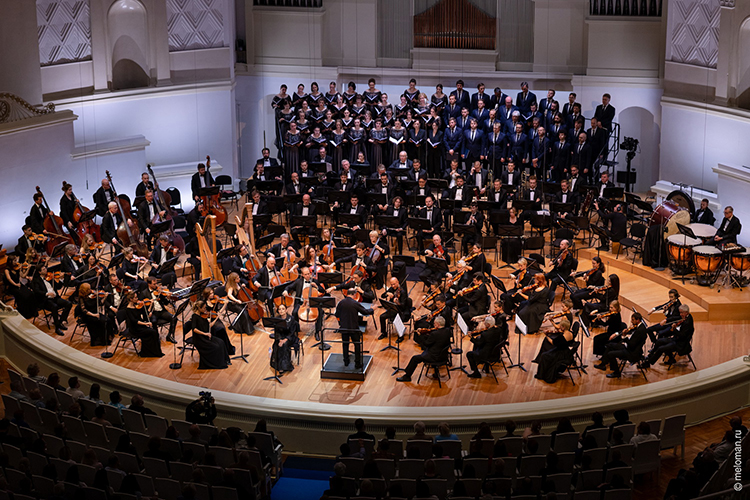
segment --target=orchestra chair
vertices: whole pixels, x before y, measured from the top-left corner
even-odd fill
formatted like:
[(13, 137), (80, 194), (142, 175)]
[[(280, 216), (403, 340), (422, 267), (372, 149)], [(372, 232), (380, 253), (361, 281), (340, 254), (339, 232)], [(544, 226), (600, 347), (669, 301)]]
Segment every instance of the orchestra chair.
[[(484, 362), (483, 370), (486, 372), (488, 371), (493, 377), (496, 383), (499, 384), (494, 367), (496, 364), (501, 363), (507, 377), (508, 373), (507, 367), (503, 359), (502, 352), (504, 347), (507, 355), (507, 350), (508, 342), (507, 340), (498, 344), (494, 347), (489, 359)], [(509, 353), (508, 355), (510, 360)]]
[(630, 361), (626, 359), (620, 360), (619, 368), (618, 370), (621, 375), (626, 366), (631, 366), (635, 365), (638, 369), (646, 382), (648, 381), (643, 364), (646, 359), (642, 352), (638, 355), (638, 359), (634, 361)]
[(48, 310), (38, 306), (38, 311), (37, 315), (32, 318), (32, 324), (40, 317), (38, 313), (41, 312), (42, 314), (41, 318), (44, 319), (47, 325), (47, 328), (50, 328), (52, 323), (51, 324), (52, 318), (51, 311)]
[(236, 210), (238, 210), (238, 202), (240, 194), (232, 189), (225, 190), (224, 186), (229, 186), (233, 187), (233, 181), (231, 176), (227, 175), (220, 175), (215, 178), (215, 184), (220, 187), (220, 200), (230, 200), (234, 205)]
[[(688, 360), (693, 366), (694, 370), (698, 370), (691, 355), (692, 349), (692, 337), (686, 349), (682, 350), (678, 350), (673, 353), (673, 357), (682, 356), (686, 356)], [(671, 370), (677, 363), (672, 363), (674, 364), (670, 364), (667, 371)]]
[(558, 228), (554, 233), (554, 239), (551, 243), (551, 247), (556, 249), (560, 249), (560, 244), (562, 240), (568, 240), (570, 244), (569, 249), (570, 251), (574, 252), (574, 256), (576, 254), (575, 245), (575, 239), (574, 241), (575, 233), (571, 229), (563, 227), (564, 228)]
[(171, 199), (170, 208), (174, 209), (179, 215), (184, 215), (184, 211), (182, 207), (181, 197), (181, 193), (179, 189), (175, 187), (170, 187), (166, 189), (166, 193), (170, 196)]
[(630, 228), (629, 237), (620, 240), (618, 250), (616, 255), (616, 259), (619, 258), (620, 253), (623, 248), (625, 248), (626, 256), (628, 247), (633, 250), (633, 265), (635, 262), (635, 258), (638, 253), (642, 253), (644, 240), (647, 230), (647, 225), (640, 223), (633, 223)]
[(141, 339), (134, 337), (130, 335), (129, 329), (125, 328), (123, 331), (119, 332), (119, 337), (112, 355), (114, 356), (121, 344), (123, 346), (129, 342), (132, 344), (133, 349), (137, 355), (140, 355), (140, 351), (136, 343)]
[(544, 236), (533, 236), (523, 240), (523, 247), (522, 256), (527, 257), (523, 253), (523, 251), (530, 251), (539, 250), (543, 251), (546, 243)]
[[(83, 320), (83, 318), (79, 315), (76, 306), (76, 310), (74, 313), (75, 321), (75, 325), (70, 336), (69, 340), (69, 344), (71, 343), (76, 335), (80, 335), (82, 339), (88, 333), (87, 326)], [(78, 333), (79, 328), (82, 330)]]
[(417, 382), (418, 385), (422, 376), (426, 369), (428, 374), (430, 369), (434, 370), (435, 377), (439, 384), (440, 389), (442, 386), (440, 376), (440, 367), (445, 367), (449, 379), (451, 378), (449, 366), (450, 362), (450, 344), (445, 347), (441, 354), (441, 359), (435, 362), (423, 363), (420, 372)]

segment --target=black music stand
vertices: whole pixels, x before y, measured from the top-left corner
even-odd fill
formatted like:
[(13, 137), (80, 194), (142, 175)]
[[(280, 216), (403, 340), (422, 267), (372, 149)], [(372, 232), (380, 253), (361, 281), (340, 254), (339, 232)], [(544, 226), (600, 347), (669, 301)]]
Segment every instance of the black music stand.
[[(430, 220), (426, 218), (409, 217), (407, 220), (407, 227), (412, 229), (417, 233), (420, 231), (426, 231), (432, 229), (432, 225)], [(435, 231), (431, 234), (437, 234)], [(415, 238), (419, 238), (416, 235)], [(408, 238), (407, 240), (407, 246), (408, 244)], [(419, 241), (418, 243), (418, 249), (419, 247)], [(437, 210), (437, 208), (434, 209)]]
[(152, 224), (151, 229), (151, 234), (154, 236), (158, 235), (169, 230), (171, 225), (174, 222), (171, 220), (168, 220), (154, 224)]
[(519, 322), (523, 323), (516, 314), (516, 322), (514, 325), (514, 331), (518, 337), (518, 356), (516, 364), (512, 364), (508, 367), (510, 368), (518, 367), (525, 372), (528, 371), (524, 368), (524, 364), (521, 360), (521, 339), (524, 334), (518, 327), (516, 323)]
[[(459, 331), (459, 342), (458, 347), (451, 348), (451, 354), (455, 355), (459, 355), (459, 359), (458, 366), (449, 369), (449, 371), (463, 371), (468, 377), (469, 373), (463, 364), (463, 342), (464, 334), (461, 330), (459, 324), (459, 317), (463, 322), (463, 318), (459, 314), (456, 319), (457, 319), (454, 328), (454, 333), (457, 328)], [(469, 324), (466, 325), (468, 335), (469, 329)], [(455, 332), (454, 334), (454, 346), (455, 344)]]
[(609, 200), (615, 200), (613, 199), (619, 200), (624, 197), (624, 187), (609, 187), (604, 189), (603, 193), (603, 197)]
[(199, 189), (198, 196), (201, 197), (206, 197), (215, 196), (220, 194), (220, 187), (218, 186), (207, 186), (209, 187), (204, 187)]
[(424, 207), (426, 204), (425, 200), (426, 200), (427, 195), (421, 195), (413, 194), (406, 197), (404, 206), (414, 207), (418, 209)]
[(171, 258), (164, 262), (164, 264), (160, 266), (157, 270), (157, 276), (162, 276), (170, 272), (174, 272), (177, 263), (180, 256), (176, 256)]
[(256, 242), (256, 252), (257, 252), (263, 247), (270, 245), (276, 237), (275, 234), (269, 234), (259, 238)]
[(434, 178), (427, 178), (427, 185), (432, 188), (441, 191), (447, 190), (449, 185), (448, 181), (446, 179)]
[(341, 225), (347, 226), (347, 229), (351, 229), (355, 226), (360, 226), (361, 228), (364, 224), (361, 216), (357, 214), (345, 213), (339, 213), (339, 221)]
[(97, 214), (96, 210), (90, 210), (82, 214), (82, 215), (78, 221), (78, 225), (79, 224), (93, 220), (96, 216)]
[(326, 173), (332, 170), (332, 164), (327, 162), (323, 162), (318, 161), (318, 162), (309, 162), (309, 168), (312, 172), (319, 173)]
[(418, 182), (409, 178), (403, 178), (400, 182), (401, 189), (405, 192), (408, 191), (412, 191), (418, 186)]
[(240, 246), (232, 246), (221, 250), (217, 254), (217, 261), (221, 262), (220, 261), (230, 256), (233, 256), (239, 253)]
[(329, 204), (333, 204), (338, 202), (340, 207), (343, 207), (343, 205), (350, 203), (351, 197), (351, 192), (345, 191), (329, 191), (327, 194), (327, 200)]
[[(182, 321), (183, 325), (183, 341), (182, 354), (184, 354), (185, 347), (184, 315), (185, 311), (192, 302), (188, 300), (184, 300), (177, 308), (174, 315), (176, 317), (183, 315)], [(169, 369), (180, 369), (182, 366), (182, 358), (178, 364), (176, 354), (176, 344), (173, 344), (173, 358), (174, 362), (169, 365)]]
[(345, 258), (349, 257), (355, 254), (356, 252), (355, 248), (341, 247), (333, 247), (333, 254), (334, 262), (338, 261)]
[(489, 276), (491, 282), (495, 288), (493, 295), (496, 301), (498, 298), (498, 291), (501, 293), (505, 293), (507, 290), (504, 284), (501, 279), (497, 276), (490, 274)]
[(372, 193), (367, 193), (367, 197), (368, 203), (371, 207), (378, 205), (384, 205), (388, 204), (387, 195), (380, 193), (374, 192), (370, 192)]
[[(599, 239), (600, 244), (597, 247), (597, 256), (599, 256), (600, 251), (599, 249), (605, 240), (609, 242), (610, 238), (605, 229), (599, 226), (593, 224), (590, 225), (590, 229)], [(664, 270), (663, 268), (660, 270)]]
[[(501, 225), (503, 224), (497, 226), (497, 236), (503, 240), (503, 245), (505, 245), (505, 240), (510, 239), (521, 239), (524, 233), (524, 226), (520, 225)], [(506, 254), (502, 256), (503, 260), (505, 264), (497, 269), (500, 270), (506, 268), (516, 269), (510, 264), (507, 258), (510, 257), (507, 255), (508, 251), (506, 246)]]
[(535, 201), (528, 200), (514, 199), (512, 203), (512, 206), (521, 212), (526, 211), (530, 211), (537, 212), (542, 206)]
[(461, 248), (464, 249), (464, 241), (467, 234), (476, 234), (476, 228), (474, 225), (454, 223), (453, 226), (453, 232), (461, 236)]
[(292, 215), (290, 224), (291, 228), (300, 227), (316, 227), (317, 219), (317, 215), (310, 215), (306, 216), (300, 215)]
[(271, 192), (275, 193), (281, 190), (283, 183), (281, 180), (267, 180), (265, 181), (257, 181), (254, 183), (254, 187), (257, 191), (264, 192)]
[(498, 255), (498, 250), (497, 245), (499, 238), (496, 236), (481, 236), (481, 248), (484, 250), (494, 250), (494, 256), (495, 254), (494, 261), (497, 265)]
[(54, 247), (51, 256), (50, 254), (50, 259), (58, 258), (59, 257), (64, 253), (65, 249), (65, 247), (70, 243), (69, 241), (65, 241), (60, 243)]
[(573, 214), (575, 209), (575, 205), (571, 203), (551, 202), (550, 205), (550, 212), (553, 214), (559, 214), (568, 213)]
[(233, 357), (230, 359), (240, 359), (247, 363), (248, 363), (246, 358), (250, 355), (244, 353), (244, 348), (243, 335), (248, 334), (244, 332), (237, 332), (237, 324), (242, 316), (247, 310), (247, 304), (245, 304), (235, 317), (230, 326), (233, 331), (240, 334), (241, 354)]
[(120, 266), (124, 260), (124, 253), (120, 252), (112, 257), (108, 266), (108, 269), (112, 269)]
[[(323, 297), (310, 297), (310, 307), (316, 307), (322, 309), (336, 309), (336, 298), (328, 296)], [(325, 328), (320, 331), (320, 341), (312, 345), (313, 348), (318, 347), (322, 351), (330, 350), (331, 346), (325, 343), (323, 333)]]
[(391, 229), (398, 229), (399, 227), (398, 225), (400, 221), (400, 217), (383, 215), (377, 215), (375, 218), (375, 223), (378, 227), (382, 228)]
[[(279, 340), (277, 335), (274, 335), (274, 341), (273, 343), (276, 348), (275, 351), (275, 357), (273, 369), (274, 369), (274, 375), (263, 379), (264, 381), (273, 380), (283, 385), (278, 370), (278, 351), (279, 353), (278, 344)], [(262, 321), (264, 327), (269, 327), (273, 329), (275, 333), (278, 326), (285, 324), (286, 323), (285, 319), (274, 317), (265, 318), (265, 316)]]
[[(384, 299), (380, 298), (380, 303), (386, 311), (390, 311), (399, 316), (398, 306), (394, 302)], [(398, 346), (392, 346), (390, 331), (388, 337), (388, 345), (380, 350), (382, 352), (387, 350), (392, 349), (399, 351), (400, 350)]]
[(379, 185), (381, 185), (381, 180), (379, 175), (377, 178), (369, 178), (369, 177), (365, 179), (365, 185), (368, 190), (371, 190), (375, 188)]

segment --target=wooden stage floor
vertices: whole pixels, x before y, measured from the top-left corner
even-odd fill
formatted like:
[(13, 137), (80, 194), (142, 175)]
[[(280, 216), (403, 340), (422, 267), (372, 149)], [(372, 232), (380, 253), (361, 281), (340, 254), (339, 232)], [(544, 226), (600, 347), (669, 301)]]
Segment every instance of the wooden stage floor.
[[(484, 375), (482, 379), (470, 379), (461, 371), (452, 371), (450, 380), (443, 379), (442, 388), (433, 380), (423, 377), (420, 382), (399, 383), (391, 373), (398, 360), (395, 350), (380, 351), (387, 345), (387, 340), (378, 340), (374, 320), (370, 318), (363, 345), (374, 358), (365, 382), (320, 379), (321, 352), (313, 347), (312, 324), (301, 323), (304, 352), (300, 365), (282, 377), (283, 384), (262, 380), (274, 374), (269, 365), (269, 351), (273, 340), (260, 331), (244, 339), (245, 352), (250, 354), (247, 364), (237, 360), (226, 370), (198, 371), (198, 355), (186, 355), (181, 370), (169, 370), (172, 360), (172, 344), (161, 342), (165, 357), (158, 359), (139, 359), (132, 350), (120, 350), (109, 362), (146, 374), (209, 389), (291, 401), (374, 406), (455, 406), (526, 402), (600, 393), (606, 391), (637, 386), (647, 383), (635, 368), (626, 369), (621, 379), (606, 379), (606, 373), (592, 368), (597, 359), (591, 353), (591, 339), (584, 338), (584, 361), (591, 368), (580, 377), (574, 372), (575, 385), (566, 377), (551, 385), (534, 378), (536, 367), (532, 362), (542, 342), (542, 335), (520, 337), (511, 333), (510, 352), (516, 362), (519, 340), (521, 344), (521, 358), (528, 372), (513, 367), (507, 376), (500, 366), (497, 385), (491, 376)], [(750, 290), (716, 290), (671, 280), (668, 271), (658, 273), (621, 257), (616, 261), (613, 254), (601, 252), (608, 265), (608, 272), (618, 272), (622, 283), (621, 300), (623, 304), (644, 311), (667, 300), (667, 290), (676, 284), (696, 315), (696, 332), (693, 345), (693, 358), (699, 370), (724, 362), (750, 352)], [(647, 372), (649, 383), (671, 378), (694, 371), (682, 357), (677, 366), (668, 372), (666, 366), (657, 364)], [(401, 344), (400, 366), (404, 367), (411, 356), (420, 352), (415, 343), (409, 339)], [(103, 349), (91, 347), (79, 335), (69, 345), (98, 358)], [(422, 283), (409, 282), (410, 295), (417, 305), (422, 297)], [(584, 249), (579, 252), (580, 270), (589, 269), (589, 258), (597, 252)], [(230, 332), (230, 336), (239, 353), (240, 337)], [(464, 357), (453, 356), (453, 366), (466, 361)], [(336, 327), (336, 319), (328, 318), (325, 326)], [(554, 308), (559, 310), (561, 289), (559, 289)], [(507, 278), (508, 268), (493, 272)], [(71, 336), (58, 337), (50, 333), (56, 339), (68, 343)], [(472, 347), (466, 338), (463, 346), (466, 351)], [(376, 307), (375, 321), (384, 309)], [(417, 309), (415, 316), (420, 316), (427, 311)], [(657, 321), (662, 318), (656, 314), (648, 319)], [(186, 286), (188, 282), (180, 278), (180, 286)], [(181, 341), (182, 334), (178, 329), (177, 340)]]

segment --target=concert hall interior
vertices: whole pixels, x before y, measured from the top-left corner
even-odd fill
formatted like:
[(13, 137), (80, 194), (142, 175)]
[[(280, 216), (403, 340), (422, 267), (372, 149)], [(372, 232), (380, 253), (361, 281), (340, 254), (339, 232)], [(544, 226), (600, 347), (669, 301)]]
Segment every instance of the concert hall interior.
[[(66, 382), (76, 376), (86, 394), (97, 383), (104, 401), (116, 390), (139, 411), (138, 395), (178, 429), (187, 406), (215, 399), (215, 428), (272, 429), (285, 448), (252, 486), (255, 496), (283, 498), (283, 460), (344, 457), (350, 472), (382, 451), (341, 449), (358, 417), (379, 440), (392, 428), (407, 458), (431, 458), (434, 450), (411, 456), (407, 439), (414, 433), (460, 441), (452, 469), (442, 498), (502, 494), (484, 481), (474, 495), (468, 483), (502, 471), (486, 464), (473, 476), (461, 468), (462, 455), (497, 459), (500, 445), (481, 446), (482, 429), (503, 437), (509, 420), (524, 429), (522, 456), (547, 455), (529, 444), (528, 434), (583, 431), (597, 411), (605, 424), (650, 422), (652, 431), (638, 426), (634, 446), (651, 435), (662, 444), (629, 460), (624, 497), (646, 498), (715, 493), (729, 487), (729, 459), (694, 483), (678, 474), (712, 441), (707, 430), (750, 405), (750, 234), (741, 223), (750, 220), (750, 3), (728, 0), (0, 0), (0, 148), (2, 159), (0, 238), (0, 356), (11, 377), (0, 387), (7, 420), (22, 412), (35, 432), (114, 451), (118, 435), (93, 430), (102, 415), (82, 399), (73, 413), (64, 404), (84, 395)], [(582, 499), (586, 433), (570, 449), (546, 441), (546, 449), (577, 455), (555, 487), (527, 470), (513, 450), (504, 455), (514, 467), (507, 495), (561, 493)], [(374, 497), (360, 472), (352, 483), (324, 479), (330, 497)], [(158, 478), (177, 480), (180, 491), (192, 480), (156, 474), (139, 460), (136, 470), (156, 480), (155, 498), (173, 499)], [(115, 417), (122, 434), (160, 435), (155, 417), (141, 426)], [(64, 430), (43, 421), (52, 395)], [(12, 474), (1, 473), (0, 489), (20, 493)], [(595, 490), (620, 489), (604, 471)], [(682, 456), (672, 455), (674, 424), (682, 440)], [(38, 374), (61, 376), (60, 388)], [(598, 448), (616, 446), (608, 434)], [(183, 443), (196, 431), (183, 427)]]

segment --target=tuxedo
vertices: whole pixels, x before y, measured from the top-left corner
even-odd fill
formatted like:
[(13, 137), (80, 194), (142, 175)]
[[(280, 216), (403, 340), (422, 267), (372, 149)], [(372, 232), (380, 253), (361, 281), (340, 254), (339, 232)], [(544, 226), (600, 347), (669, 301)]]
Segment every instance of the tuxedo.
[(366, 214), (366, 210), (364, 206), (358, 203), (357, 208), (352, 207), (350, 203), (345, 209), (339, 213), (346, 214), (351, 214), (352, 209), (354, 208), (355, 212), (355, 215), (358, 215), (360, 219), (360, 223), (358, 224), (360, 227), (364, 227), (365, 223)]
[(600, 197), (604, 197), (604, 191), (608, 188), (614, 188), (615, 186), (613, 182), (608, 180), (606, 184), (601, 182), (597, 182), (596, 184), (597, 188), (597, 196)]
[(341, 182), (337, 182), (334, 187), (334, 191), (352, 192), (352, 191), (354, 187), (354, 182), (350, 180), (348, 180), (348, 181), (342, 184)]
[[(301, 246), (301, 242), (299, 240), (299, 235), (304, 234), (311, 235), (317, 232), (317, 227), (314, 225), (299, 228), (295, 227), (291, 227), (291, 233), (294, 240), (297, 244)], [(316, 206), (312, 203), (306, 206), (302, 203), (296, 203), (292, 210), (292, 215), (297, 216), (301, 216), (306, 215), (303, 213), (305, 208), (307, 209), (307, 216), (316, 216)]]
[(407, 178), (417, 183), (420, 178), (428, 179), (427, 172), (421, 169), (417, 171), (412, 168), (407, 174)]
[(739, 220), (735, 215), (730, 219), (724, 217), (716, 235), (722, 239), (716, 243), (721, 244), (731, 242), (736, 243), (736, 238), (741, 231), (741, 224)]
[[(56, 329), (61, 336), (62, 334), (59, 330), (62, 322), (67, 320), (69, 314), (72, 307), (71, 303), (59, 296), (58, 290), (64, 286), (62, 282), (47, 282), (39, 273), (35, 273), (31, 281), (31, 289), (35, 296), (39, 307), (48, 311), (51, 313)], [(48, 292), (54, 293), (53, 297), (46, 296)]]
[(23, 235), (18, 238), (18, 242), (15, 248), (15, 252), (18, 256), (21, 263), (25, 262), (25, 258), (27, 249), (32, 247), (39, 251), (43, 250), (43, 244), (35, 241), (31, 241)]
[(693, 220), (693, 222), (711, 225), (715, 224), (715, 218), (710, 208), (706, 207), (705, 209), (698, 209), (695, 213)]
[(612, 131), (612, 123), (615, 116), (616, 111), (614, 107), (610, 104), (606, 106), (601, 104), (596, 107), (595, 116), (603, 128), (607, 129), (608, 131)]
[(306, 193), (306, 188), (299, 181), (298, 183), (291, 183), (287, 184), (285, 188), (285, 192), (287, 195), (302, 194)]
[(465, 89), (459, 90), (458, 89), (451, 92), (450, 95), (456, 97), (456, 104), (459, 108), (464, 108), (471, 109), (471, 98), (469, 93)]
[(135, 195), (136, 199), (137, 198), (145, 196), (145, 192), (148, 190), (154, 190), (154, 187), (153, 182), (149, 181), (148, 182), (144, 184), (143, 182), (139, 183), (136, 188)]
[(555, 195), (555, 201), (558, 203), (564, 203), (573, 204), (577, 208), (580, 201), (580, 197), (577, 192), (571, 191), (570, 189), (566, 192), (558, 191)]
[(487, 200), (491, 202), (498, 203), (501, 205), (500, 209), (505, 209), (507, 202), (508, 195), (506, 191), (501, 187), (499, 191), (495, 191), (494, 187), (490, 187), (487, 193)]
[(530, 107), (532, 103), (538, 102), (534, 93), (528, 91), (525, 98), (523, 92), (518, 92), (516, 100), (516, 105), (521, 111), (524, 116), (529, 115), (531, 111)]
[(191, 191), (193, 198), (197, 197), (201, 188), (202, 188), (202, 183), (207, 187), (214, 186), (214, 179), (209, 171), (207, 170), (204, 175), (202, 180), (199, 172), (194, 173), (191, 179)]
[[(470, 186), (479, 188), (483, 188), (487, 183), (489, 174), (487, 169), (482, 168), (478, 173), (472, 170), (466, 176), (466, 183)], [(477, 178), (479, 178), (479, 182), (477, 182)]]
[[(568, 178), (570, 190), (573, 192), (577, 192), (581, 189), (579, 188), (586, 182), (581, 178), (580, 174), (579, 176), (573, 177), (572, 176)], [(572, 165), (572, 160), (570, 164)]]
[(266, 167), (276, 167), (280, 166), (278, 162), (275, 158), (270, 157), (266, 159), (264, 158), (257, 159), (255, 163), (256, 165), (260, 163), (261, 163)]
[(367, 309), (358, 302), (347, 296), (337, 304), (335, 315), (339, 322), (339, 326), (341, 330), (342, 342), (342, 351), (345, 364), (349, 364), (349, 345), (350, 341), (354, 341), (354, 347), (355, 367), (362, 367), (362, 361), (361, 357), (362, 353), (361, 335), (359, 327), (359, 315), (371, 315), (375, 312), (371, 309)]
[(455, 186), (448, 190), (448, 199), (455, 200), (458, 192), (460, 191), (461, 195), (462, 206), (468, 206), (472, 199), (472, 189), (465, 184), (462, 188)]
[(541, 187), (537, 186), (535, 189), (528, 188), (523, 191), (523, 195), (522, 200), (530, 201), (534, 201), (536, 205), (541, 205), (543, 194)]
[(113, 238), (117, 238), (117, 229), (123, 221), (122, 215), (118, 212), (113, 215), (111, 212), (107, 211), (102, 219), (101, 228), (102, 242), (111, 243)]
[(102, 187), (98, 187), (100, 188), (95, 192), (93, 196), (93, 200), (96, 206), (96, 211), (98, 216), (104, 216), (108, 209), (108, 203), (111, 201), (115, 201), (115, 193), (111, 188), (106, 190)]
[(36, 203), (31, 206), (30, 213), (27, 219), (27, 224), (31, 227), (33, 232), (37, 234), (42, 234), (44, 230), (44, 220), (49, 211), (42, 205), (37, 205)]
[[(413, 169), (413, 164), (412, 160), (407, 159), (406, 163), (405, 164), (401, 164), (400, 160), (396, 160), (389, 166), (388, 170), (396, 170), (401, 169), (401, 170), (405, 168), (411, 170)], [(399, 172), (399, 176), (401, 174), (400, 170)]]
[(508, 336), (508, 328), (507, 323), (503, 323), (485, 330), (477, 335), (470, 338), (470, 340), (474, 345), (471, 351), (466, 352), (467, 360), (473, 372), (478, 372), (478, 368), (479, 364), (490, 361), (496, 346), (501, 343), (506, 343)]
[(510, 186), (514, 189), (520, 185), (521, 177), (521, 172), (515, 169), (512, 173), (505, 170), (502, 174), (502, 181), (504, 185)]

